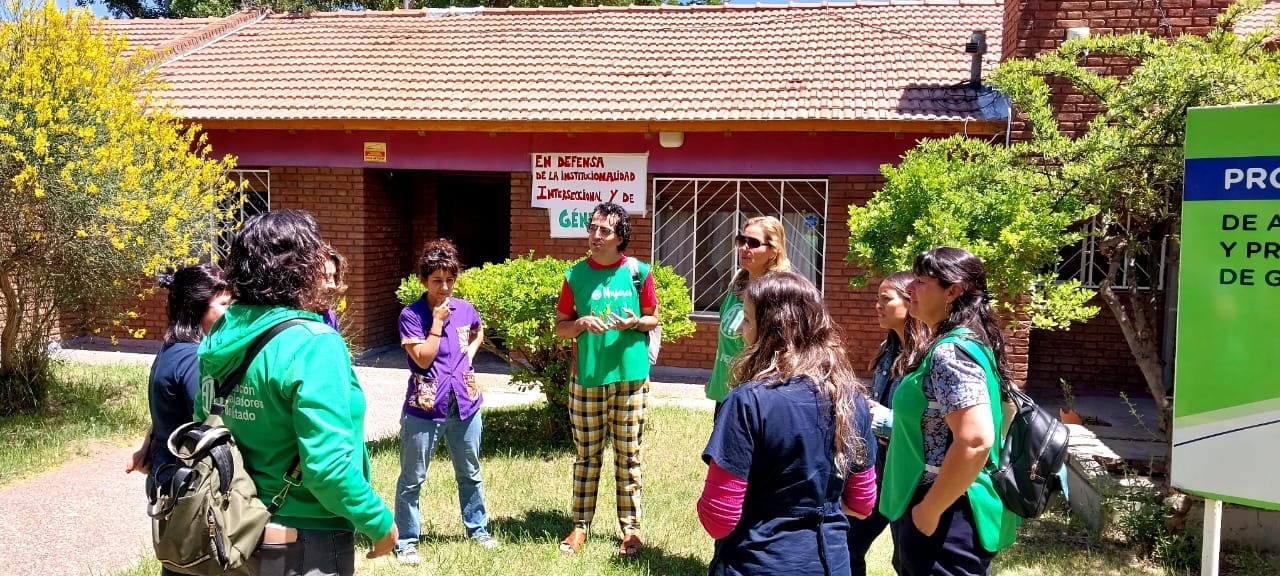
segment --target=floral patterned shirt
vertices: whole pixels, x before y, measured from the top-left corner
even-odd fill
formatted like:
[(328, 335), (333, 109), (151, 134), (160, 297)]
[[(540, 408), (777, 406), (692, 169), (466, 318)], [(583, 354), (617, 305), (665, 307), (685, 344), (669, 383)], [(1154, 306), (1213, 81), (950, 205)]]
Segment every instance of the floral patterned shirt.
[(973, 406), (990, 404), (986, 375), (981, 365), (955, 344), (944, 343), (933, 350), (929, 374), (922, 380), (922, 388), (929, 405), (922, 418), (926, 470), (921, 480), (922, 484), (932, 483), (951, 443), (951, 432), (944, 418), (953, 412)]

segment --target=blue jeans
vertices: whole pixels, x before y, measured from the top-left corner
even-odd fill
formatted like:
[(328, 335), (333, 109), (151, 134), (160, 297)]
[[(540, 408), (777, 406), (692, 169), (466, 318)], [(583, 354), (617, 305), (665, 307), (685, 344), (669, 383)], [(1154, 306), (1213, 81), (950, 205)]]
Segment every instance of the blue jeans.
[(487, 535), (488, 520), (483, 495), (479, 456), (482, 427), (481, 411), (464, 420), (460, 419), (455, 402), (443, 423), (404, 414), (401, 420), (401, 472), (397, 483), (395, 507), (395, 521), (399, 534), (396, 547), (397, 551), (416, 545), (420, 537), (420, 520), (419, 497), (422, 484), (426, 478), (431, 458), (442, 435), (450, 455), (458, 485), (460, 507), (463, 523), (470, 538), (479, 538)]

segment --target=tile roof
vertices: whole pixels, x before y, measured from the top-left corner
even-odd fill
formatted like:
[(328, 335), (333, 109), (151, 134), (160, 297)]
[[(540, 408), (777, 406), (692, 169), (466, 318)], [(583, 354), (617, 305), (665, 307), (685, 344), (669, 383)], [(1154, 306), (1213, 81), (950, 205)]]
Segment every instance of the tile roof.
[(1269, 0), (1263, 4), (1260, 8), (1246, 15), (1236, 24), (1235, 31), (1239, 34), (1246, 34), (1259, 31), (1265, 27), (1270, 26), (1274, 32), (1280, 28), (1277, 24), (1277, 17), (1280, 17), (1280, 1), (1274, 0)]
[(963, 49), (974, 29), (987, 30), (986, 72), (993, 68), (999, 55), (1002, 5), (992, 0), (864, 1), (854, 4), (795, 5), (779, 7), (680, 7), (562, 8), (316, 13), (306, 17), (241, 13), (224, 20), (106, 21), (109, 28), (144, 46), (176, 46), (158, 70), (171, 87), (166, 93), (190, 119), (235, 121), (365, 120), (395, 122), (593, 122), (922, 121), (957, 121), (995, 117), (978, 109), (984, 98), (956, 84), (968, 80), (971, 58)]

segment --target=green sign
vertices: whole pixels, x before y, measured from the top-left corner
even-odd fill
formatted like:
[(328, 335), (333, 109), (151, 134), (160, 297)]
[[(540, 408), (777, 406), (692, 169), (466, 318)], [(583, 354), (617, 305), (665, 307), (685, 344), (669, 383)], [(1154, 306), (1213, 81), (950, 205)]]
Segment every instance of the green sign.
[(1280, 105), (1191, 109), (1187, 115), (1186, 172), (1182, 221), (1175, 382), (1172, 484), (1180, 490), (1205, 497), (1263, 508), (1280, 509), (1280, 484), (1274, 480), (1280, 464), (1273, 456), (1280, 443), (1280, 373), (1272, 363), (1280, 359)]

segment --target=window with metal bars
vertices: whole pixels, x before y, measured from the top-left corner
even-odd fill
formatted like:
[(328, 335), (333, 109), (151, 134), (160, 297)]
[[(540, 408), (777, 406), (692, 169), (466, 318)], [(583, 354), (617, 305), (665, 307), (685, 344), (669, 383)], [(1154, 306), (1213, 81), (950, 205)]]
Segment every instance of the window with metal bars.
[[(1099, 237), (1095, 232), (1096, 222), (1086, 222), (1083, 226), (1083, 237), (1079, 243), (1064, 248), (1061, 252), (1062, 259), (1056, 270), (1057, 278), (1062, 281), (1074, 279), (1079, 280), (1083, 288), (1097, 289), (1108, 273), (1110, 263), (1108, 258), (1099, 251)], [(1154, 286), (1157, 290), (1164, 290), (1165, 262), (1165, 252), (1166, 247), (1163, 243), (1158, 254), (1137, 254), (1133, 263), (1120, 267), (1114, 286), (1115, 290), (1125, 290), (1131, 288), (1134, 282), (1139, 289), (1150, 289)]]
[(823, 289), (828, 199), (828, 182), (824, 179), (791, 179), (653, 178), (654, 215), (653, 226), (653, 261), (672, 267), (685, 278), (693, 300), (695, 316), (714, 315), (737, 269), (735, 238), (749, 218), (759, 216), (774, 216), (783, 223), (788, 256), (794, 271), (809, 278), (819, 290)]
[(238, 169), (229, 172), (228, 177), (236, 186), (233, 192), (229, 194), (220, 208), (230, 214), (231, 218), (227, 219), (216, 233), (212, 249), (212, 258), (218, 262), (223, 262), (229, 254), (230, 246), (234, 234), (249, 217), (270, 211), (270, 170), (260, 170)]

